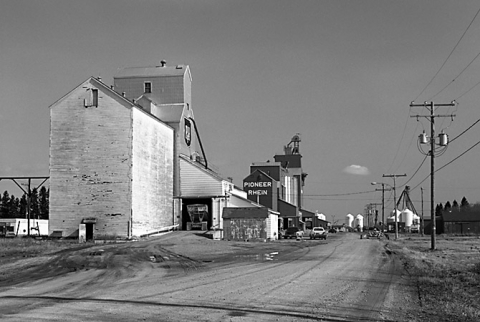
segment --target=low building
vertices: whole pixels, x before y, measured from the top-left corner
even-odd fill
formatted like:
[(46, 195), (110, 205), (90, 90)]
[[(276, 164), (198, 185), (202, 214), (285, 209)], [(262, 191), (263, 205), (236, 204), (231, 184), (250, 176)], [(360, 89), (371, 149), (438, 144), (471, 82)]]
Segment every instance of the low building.
[(442, 214), (442, 229), (441, 233), (450, 234), (454, 234), (469, 235), (471, 234), (480, 235), (480, 212), (473, 210), (451, 211), (444, 211)]
[(242, 208), (236, 207), (225, 207), (223, 210), (223, 237), (225, 240), (246, 241), (255, 241), (278, 240), (278, 217), (279, 213), (272, 210), (266, 207), (246, 207)]
[[(11, 237), (15, 236), (19, 237), (26, 236), (48, 236), (48, 220), (42, 219), (30, 219), (30, 222), (28, 219), (14, 218), (0, 218), (0, 236), (3, 237), (9, 236)], [(30, 230), (30, 233), (27, 232)]]
[(326, 220), (319, 217), (319, 216), (320, 215), (315, 212), (309, 211), (310, 210), (301, 209), (301, 211), (302, 219), (305, 224), (305, 228), (306, 230), (310, 230), (314, 227), (322, 227), (328, 230), (329, 226), (329, 222)]

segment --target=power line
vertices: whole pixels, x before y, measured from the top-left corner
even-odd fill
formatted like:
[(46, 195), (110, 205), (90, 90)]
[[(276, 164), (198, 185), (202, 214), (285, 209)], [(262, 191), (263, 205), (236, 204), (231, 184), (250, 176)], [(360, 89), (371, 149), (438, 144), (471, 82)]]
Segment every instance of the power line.
[[(409, 180), (400, 186), (398, 187), (403, 187), (405, 186), (413, 179), (420, 169), (428, 156), (427, 154), (420, 165), (414, 173), (409, 179)], [(449, 141), (449, 143), (451, 143), (464, 134), (474, 126), (478, 123), (480, 122), (480, 119), (479, 119), (475, 122), (461, 133)], [(420, 183), (420, 184), (425, 181), (428, 177), (428, 176)], [(415, 188), (419, 186), (417, 184), (417, 186)], [(413, 190), (412, 188), (411, 190)]]
[[(399, 151), (405, 135), (408, 122), (406, 121), (405, 120), (405, 124), (401, 138), (401, 139), (397, 148), (397, 150), (394, 157), (392, 161), (392, 163), (389, 169), (390, 170), (393, 166), (397, 157)], [(411, 106), (408, 114), (409, 116), (411, 109)], [(401, 163), (404, 161), (402, 159), (402, 161), (398, 167), (400, 167)], [(408, 121), (408, 118), (407, 119)], [(408, 152), (408, 149), (407, 150)]]
[(462, 156), (471, 150), (476, 146), (479, 144), (480, 144), (480, 141), (479, 141), (471, 147), (455, 158), (453, 159), (449, 162), (444, 165), (437, 170), (438, 171), (444, 168), (448, 165), (455, 161)]
[(462, 97), (472, 90), (480, 84), (480, 81), (478, 82), (472, 87), (464, 93), (457, 98), (456, 101), (457, 101)]
[(449, 83), (443, 88), (428, 100), (432, 100), (434, 98), (443, 91), (455, 81), (475, 60), (480, 56), (480, 51), (471, 62)]
[(418, 172), (424, 163), (428, 156), (429, 155), (425, 155), (424, 159), (423, 160), (420, 165), (411, 177), (403, 184), (398, 187), (400, 188), (406, 186), (414, 177)]
[[(415, 134), (418, 128), (418, 121), (416, 127), (412, 132), (412, 135), (410, 141), (410, 142), (404, 154), (403, 154), (404, 156), (396, 168), (394, 172), (395, 172), (398, 170), (405, 160), (412, 144), (416, 136)], [(404, 132), (402, 135), (402, 141), (403, 139), (403, 134), (405, 134), (406, 126), (404, 128)], [(397, 154), (396, 153), (395, 157), (396, 159), (396, 155), (397, 155), (399, 150), (397, 150)], [(409, 115), (411, 111), (411, 107), (409, 113)], [(388, 172), (390, 172), (389, 170)], [(406, 124), (407, 126), (407, 123)], [(400, 145), (399, 146), (400, 148)]]
[(360, 199), (354, 198), (304, 198), (308, 200), (321, 201), (366, 201), (364, 202), (370, 201), (375, 199), (369, 198), (364, 198)]
[(341, 196), (356, 195), (361, 194), (365, 194), (373, 192), (375, 192), (375, 190), (369, 190), (371, 191), (354, 192), (348, 193), (330, 194), (311, 195), (304, 195), (304, 197), (310, 196), (311, 197), (324, 197)]
[(469, 127), (461, 133), (451, 140), (450, 139), (450, 143), (452, 142), (461, 136), (469, 130), (479, 122), (480, 122), (480, 119), (475, 122)]
[[(441, 167), (436, 170), (435, 170), (434, 174), (435, 173), (444, 168), (448, 165), (452, 163), (471, 150), (480, 143), (480, 141), (478, 141), (478, 142), (462, 153), (458, 156), (447, 163)], [(425, 178), (418, 184), (412, 189), (411, 190), (411, 191), (415, 189), (420, 185), (431, 176), (429, 175)]]
[(441, 66), (439, 70), (437, 71), (433, 77), (425, 87), (420, 93), (413, 101), (416, 101), (424, 92), (433, 81), (439, 73), (443, 68), (455, 50), (458, 46), (461, 41), (462, 40), (469, 29), (480, 12), (480, 9), (479, 9), (473, 18), (464, 32), (444, 62)]

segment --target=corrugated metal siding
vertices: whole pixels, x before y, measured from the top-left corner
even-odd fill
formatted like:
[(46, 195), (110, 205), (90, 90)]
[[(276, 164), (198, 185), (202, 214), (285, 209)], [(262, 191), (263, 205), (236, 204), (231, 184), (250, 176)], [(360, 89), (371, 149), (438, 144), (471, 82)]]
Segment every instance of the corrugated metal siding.
[(144, 92), (144, 82), (151, 82), (152, 86), (152, 92), (160, 96), (162, 100), (159, 104), (167, 104), (184, 103), (184, 92), (183, 75), (179, 76), (138, 77), (126, 78), (114, 78), (114, 82), (115, 90), (120, 93), (125, 92), (126, 97), (130, 99), (138, 99)]
[(192, 164), (185, 160), (180, 159), (180, 176), (181, 180), (180, 184), (181, 190), (181, 196), (184, 197), (211, 196), (222, 195), (222, 184), (221, 180), (216, 178)]
[(51, 108), (50, 157), (50, 209), (49, 232), (63, 231), (63, 236), (78, 236), (78, 227), (83, 217), (97, 217), (95, 235), (111, 235), (126, 236), (131, 207), (131, 166), (132, 162), (131, 147), (131, 110), (99, 89), (99, 107), (84, 107), (84, 100), (89, 94), (85, 88), (94, 86), (89, 80), (78, 87)]
[(174, 224), (173, 215), (173, 154), (174, 136), (173, 129), (139, 110), (133, 108), (133, 153), (132, 182), (132, 235), (137, 236), (144, 235)]

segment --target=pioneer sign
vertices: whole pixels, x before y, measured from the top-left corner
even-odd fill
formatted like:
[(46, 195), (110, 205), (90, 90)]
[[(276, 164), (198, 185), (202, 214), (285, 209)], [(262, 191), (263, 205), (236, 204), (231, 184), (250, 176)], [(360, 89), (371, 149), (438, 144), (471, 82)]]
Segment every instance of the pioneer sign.
[(270, 181), (254, 181), (256, 182), (248, 181), (244, 181), (243, 185), (244, 191), (246, 191), (248, 196), (263, 196), (270, 195), (272, 190), (272, 182)]

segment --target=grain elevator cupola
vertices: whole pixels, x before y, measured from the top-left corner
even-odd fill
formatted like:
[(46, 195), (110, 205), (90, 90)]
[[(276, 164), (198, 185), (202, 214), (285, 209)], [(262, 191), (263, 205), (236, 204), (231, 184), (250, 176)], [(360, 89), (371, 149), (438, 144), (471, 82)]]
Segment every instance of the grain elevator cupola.
[(302, 165), (302, 156), (300, 153), (300, 146), (301, 138), (300, 133), (296, 133), (291, 139), (289, 143), (284, 146), (284, 154), (276, 154), (274, 157), (275, 162), (280, 162), (281, 166), (285, 171), (290, 179), (290, 183), (285, 183), (285, 185), (291, 185), (295, 195), (295, 200), (293, 203), (298, 205), (300, 209), (302, 206), (302, 188), (304, 185), (307, 174), (303, 172)]
[(285, 155), (298, 154), (300, 154), (299, 148), (301, 140), (300, 138), (300, 134), (298, 133), (295, 135), (294, 135), (290, 142), (284, 147)]

